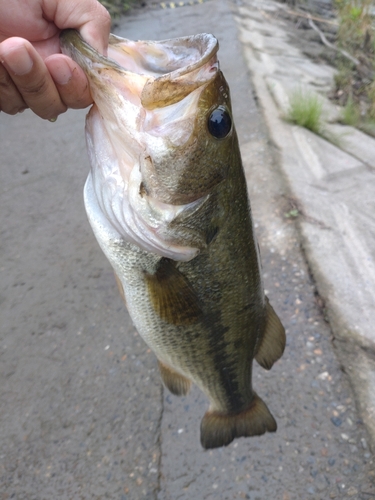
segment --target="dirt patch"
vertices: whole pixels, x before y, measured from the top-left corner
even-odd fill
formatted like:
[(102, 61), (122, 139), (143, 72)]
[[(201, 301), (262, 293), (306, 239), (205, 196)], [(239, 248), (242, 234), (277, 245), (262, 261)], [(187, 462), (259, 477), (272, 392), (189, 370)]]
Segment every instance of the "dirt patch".
[(317, 62), (323, 62), (335, 66), (337, 57), (337, 51), (323, 44), (317, 31), (314, 30), (309, 23), (310, 18), (324, 34), (330, 43), (335, 43), (337, 36), (338, 25), (333, 15), (333, 11), (326, 9), (317, 12), (316, 9), (309, 9), (300, 7), (290, 8), (285, 8), (285, 3), (277, 15), (288, 24), (288, 30), (290, 41), (302, 51), (306, 55)]
[(373, 132), (370, 127), (365, 127), (375, 116), (375, 86), (374, 81), (375, 75), (372, 49), (347, 51), (344, 55), (345, 48), (340, 47), (339, 36), (340, 23), (337, 12), (330, 2), (318, 2), (313, 0), (302, 4), (290, 1), (286, 2), (280, 1), (280, 9), (277, 16), (288, 24), (288, 30), (291, 42), (300, 49), (303, 53), (316, 62), (327, 63), (337, 69), (337, 74), (331, 91), (328, 97), (341, 106), (352, 105), (352, 120), (357, 114), (357, 123), (351, 123), (374, 136)]

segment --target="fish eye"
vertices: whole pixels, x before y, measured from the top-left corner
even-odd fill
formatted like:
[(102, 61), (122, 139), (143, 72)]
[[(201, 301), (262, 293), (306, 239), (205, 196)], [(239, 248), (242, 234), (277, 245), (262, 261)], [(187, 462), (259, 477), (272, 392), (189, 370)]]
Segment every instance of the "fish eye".
[(208, 119), (208, 129), (211, 135), (218, 139), (222, 139), (226, 137), (229, 133), (232, 127), (232, 120), (230, 114), (224, 106), (219, 106), (212, 111)]

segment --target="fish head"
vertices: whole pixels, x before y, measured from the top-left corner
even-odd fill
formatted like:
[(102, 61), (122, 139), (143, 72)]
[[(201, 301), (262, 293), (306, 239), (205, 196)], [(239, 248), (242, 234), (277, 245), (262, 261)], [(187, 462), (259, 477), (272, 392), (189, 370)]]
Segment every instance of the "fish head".
[[(79, 64), (87, 75), (94, 103), (88, 115), (86, 125), (87, 141), (95, 192), (103, 211), (113, 210), (115, 190), (122, 200), (121, 211), (132, 210), (133, 227), (124, 229), (123, 215), (117, 213), (117, 228), (139, 244), (139, 238), (134, 237), (134, 224), (144, 223), (157, 236), (164, 238), (169, 246), (177, 243), (167, 226), (183, 212), (187, 214), (197, 209), (207, 198), (215, 187), (225, 179), (230, 163), (235, 138), (228, 86), (220, 70), (217, 58), (218, 42), (212, 34), (202, 34), (158, 42), (128, 40), (110, 35), (108, 57), (102, 56), (85, 42), (75, 30), (65, 30), (61, 36), (62, 50)], [(198, 253), (196, 248), (187, 255), (180, 260), (188, 260)], [(108, 202), (108, 192), (112, 192), (112, 202)], [(155, 253), (166, 254), (154, 248)], [(141, 231), (144, 235), (146, 231), (144, 226)]]
[[(229, 93), (229, 88), (220, 70), (215, 54), (199, 68), (199, 74), (195, 75), (198, 71), (187, 73), (182, 81), (178, 82), (181, 99), (172, 104), (165, 101), (155, 106), (159, 92), (160, 81), (150, 82), (149, 88), (145, 87), (147, 99), (142, 103), (146, 113), (143, 129), (145, 133), (144, 184), (146, 191), (153, 197), (163, 202), (177, 205), (191, 203), (209, 194), (215, 186), (225, 179), (230, 161), (234, 136), (233, 131)], [(148, 101), (152, 107), (147, 108)], [(172, 88), (175, 83), (171, 80)]]

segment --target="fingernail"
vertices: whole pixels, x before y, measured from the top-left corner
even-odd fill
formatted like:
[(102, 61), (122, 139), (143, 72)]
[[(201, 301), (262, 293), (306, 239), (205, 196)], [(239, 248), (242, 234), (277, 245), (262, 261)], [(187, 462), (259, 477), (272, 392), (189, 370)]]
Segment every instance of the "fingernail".
[(24, 46), (19, 46), (19, 47), (12, 49), (7, 52), (3, 54), (4, 61), (7, 67), (16, 75), (24, 75), (30, 72), (33, 66), (33, 61), (30, 56), (27, 50)]
[(61, 85), (65, 85), (69, 82), (72, 77), (72, 71), (70, 67), (67, 63), (67, 62), (63, 60), (59, 62), (59, 66), (54, 68), (52, 73), (51, 71), (51, 73), (52, 77), (56, 84)]

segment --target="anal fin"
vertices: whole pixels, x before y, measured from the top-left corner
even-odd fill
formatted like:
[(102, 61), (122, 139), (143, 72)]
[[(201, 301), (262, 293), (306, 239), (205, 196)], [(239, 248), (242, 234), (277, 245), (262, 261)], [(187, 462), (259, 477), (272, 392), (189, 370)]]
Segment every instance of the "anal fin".
[(215, 448), (229, 445), (235, 438), (255, 436), (261, 435), (267, 432), (275, 432), (277, 429), (277, 424), (263, 400), (255, 393), (253, 399), (249, 407), (241, 412), (234, 414), (225, 414), (214, 411), (208, 411), (204, 416), (201, 423), (201, 444), (206, 449)]
[(169, 389), (171, 393), (178, 396), (182, 396), (187, 394), (190, 390), (191, 384), (190, 380), (188, 379), (160, 361), (158, 361), (159, 365), (160, 372), (164, 385)]
[(264, 368), (268, 370), (272, 368), (273, 364), (282, 356), (285, 348), (286, 339), (285, 330), (278, 317), (271, 305), (267, 297), (266, 298), (266, 315), (267, 315), (265, 331), (256, 352), (255, 357), (256, 361)]

